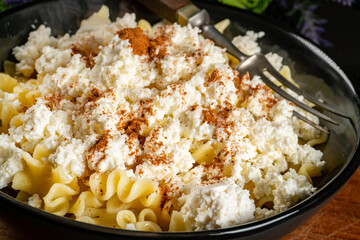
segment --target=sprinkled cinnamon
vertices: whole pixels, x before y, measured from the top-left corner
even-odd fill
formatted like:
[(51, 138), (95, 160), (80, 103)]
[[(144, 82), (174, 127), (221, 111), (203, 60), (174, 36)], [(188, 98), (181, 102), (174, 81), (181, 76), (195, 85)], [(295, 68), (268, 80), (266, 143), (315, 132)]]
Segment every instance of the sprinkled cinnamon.
[(203, 120), (208, 123), (212, 125), (216, 125), (217, 121), (217, 117), (214, 111), (205, 109), (203, 111), (202, 109)]
[(235, 83), (235, 87), (241, 92), (241, 91), (245, 91), (249, 89), (250, 87), (249, 83), (250, 79), (250, 75), (249, 72), (247, 72), (244, 74), (239, 78), (238, 77), (234, 79)]
[(142, 146), (145, 140), (145, 137), (140, 134), (140, 132), (144, 123), (145, 122), (140, 119), (133, 119), (128, 121), (124, 124), (123, 128), (128, 136), (129, 137), (129, 141), (132, 142), (137, 139), (138, 139)]
[(166, 44), (167, 46), (168, 40), (165, 36), (159, 36), (152, 40), (150, 42), (150, 46), (149, 51), (151, 59), (157, 58), (161, 59), (165, 57), (167, 53)]
[(46, 107), (48, 108), (52, 111), (60, 107), (60, 103), (63, 99), (63, 97), (61, 95), (57, 94), (51, 94), (44, 97)]
[(218, 115), (223, 119), (228, 119), (232, 110), (231, 108), (221, 108), (223, 109), (219, 110)]
[(75, 45), (74, 43), (71, 47), (72, 53), (72, 55), (79, 54), (80, 54), (82, 59), (86, 64), (87, 67), (89, 68), (93, 68), (95, 64), (95, 60), (94, 59), (98, 54), (100, 50), (98, 45), (95, 43), (91, 41), (85, 41), (87, 42), (82, 42)]
[(98, 165), (106, 156), (105, 153), (105, 149), (106, 151), (109, 141), (109, 140), (111, 137), (112, 136), (108, 133), (110, 132), (108, 130), (107, 132), (98, 136), (96, 141), (94, 145), (87, 149), (87, 156), (90, 161), (94, 161), (95, 155), (98, 153), (100, 153), (101, 157), (100, 158), (97, 162), (96, 164)]
[(166, 46), (169, 40), (164, 36), (159, 36), (154, 39), (150, 39), (143, 30), (137, 27), (138, 28), (126, 28), (121, 30), (116, 33), (121, 39), (128, 40), (132, 48), (133, 53), (140, 56), (145, 56), (149, 58), (149, 60), (152, 60), (156, 58), (162, 59), (167, 53)]
[(218, 69), (214, 70), (208, 78), (206, 82), (204, 84), (207, 88), (209, 84), (213, 82), (215, 82), (221, 79), (221, 76), (220, 71), (221, 70)]
[(159, 185), (161, 186), (159, 186), (161, 193), (161, 198), (160, 207), (162, 210), (165, 206), (167, 202), (171, 200), (171, 197), (169, 195), (169, 188), (166, 186)]
[(142, 161), (147, 161), (151, 162), (152, 165), (157, 166), (163, 164), (168, 164), (170, 163), (169, 159), (165, 156), (153, 156), (149, 154), (147, 154), (142, 157)]
[[(254, 89), (253, 87), (253, 91), (252, 95), (254, 95), (254, 96), (258, 94), (262, 97), (260, 98), (258, 98), (259, 103), (263, 105), (263, 108), (267, 108), (270, 109), (274, 105), (277, 103), (278, 99), (275, 98), (272, 91), (269, 87), (265, 86), (257, 85)], [(266, 109), (263, 109), (263, 111), (266, 111)]]
[(241, 82), (249, 81), (250, 80), (250, 76), (249, 72), (246, 72), (246, 73), (242, 75), (240, 81), (241, 79)]
[(102, 96), (102, 94), (99, 89), (95, 88), (92, 88), (90, 91), (90, 95), (86, 98), (86, 102), (94, 102), (101, 98)]
[(146, 35), (143, 30), (138, 27), (136, 28), (126, 28), (117, 32), (116, 34), (122, 39), (127, 40), (125, 39), (129, 40), (129, 42), (132, 48), (133, 53), (140, 56), (145, 55), (145, 56), (149, 56), (149, 47), (150, 43), (149, 39)]
[(219, 182), (223, 179), (225, 178), (224, 171), (224, 165), (222, 161), (218, 158), (217, 157), (209, 164), (203, 164), (204, 169), (204, 171), (205, 169), (207, 174), (202, 178), (202, 184), (211, 184)]
[(190, 111), (195, 111), (198, 106), (197, 104), (190, 106)]

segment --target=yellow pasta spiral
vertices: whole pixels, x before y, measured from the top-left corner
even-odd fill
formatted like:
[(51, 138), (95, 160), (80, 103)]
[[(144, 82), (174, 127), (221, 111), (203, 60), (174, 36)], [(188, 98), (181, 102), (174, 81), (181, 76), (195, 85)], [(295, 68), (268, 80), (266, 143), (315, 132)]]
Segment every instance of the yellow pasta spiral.
[(64, 184), (59, 183), (55, 183), (50, 189), (50, 190), (44, 198), (43, 197), (45, 208), (44, 206), (45, 211), (47, 211), (57, 215), (63, 216), (68, 212), (70, 205), (69, 201), (73, 198), (71, 197), (75, 195), (79, 192), (74, 189)]
[(125, 171), (120, 170), (116, 170), (110, 173), (94, 173), (90, 176), (90, 180), (89, 182), (91, 190), (97, 198), (104, 201), (110, 199), (116, 193), (119, 199), (119, 200), (125, 203), (131, 202), (137, 199), (141, 200), (145, 203), (149, 204), (147, 201), (147, 197), (156, 191), (159, 184), (149, 179), (141, 179), (134, 181), (130, 179), (127, 175)]

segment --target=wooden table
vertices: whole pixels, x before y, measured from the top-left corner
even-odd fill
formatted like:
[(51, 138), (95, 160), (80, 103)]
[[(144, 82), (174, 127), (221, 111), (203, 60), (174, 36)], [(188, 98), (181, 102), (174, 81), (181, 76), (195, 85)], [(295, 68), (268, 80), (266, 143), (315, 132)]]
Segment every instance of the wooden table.
[(315, 240), (320, 239), (333, 240), (353, 240), (360, 239), (360, 172), (358, 169), (350, 180), (330, 202), (319, 212), (298, 229), (281, 240), (298, 240), (311, 239)]
[[(321, 239), (333, 240), (331, 239), (353, 240), (360, 239), (360, 171), (356, 171), (356, 172), (349, 181), (333, 199), (319, 212), (298, 229), (282, 239), (283, 240), (298, 240), (312, 239), (316, 240)], [(0, 219), (0, 240), (14, 240), (23, 239), (23, 237), (16, 232), (16, 229), (10, 229), (7, 225), (5, 219)]]

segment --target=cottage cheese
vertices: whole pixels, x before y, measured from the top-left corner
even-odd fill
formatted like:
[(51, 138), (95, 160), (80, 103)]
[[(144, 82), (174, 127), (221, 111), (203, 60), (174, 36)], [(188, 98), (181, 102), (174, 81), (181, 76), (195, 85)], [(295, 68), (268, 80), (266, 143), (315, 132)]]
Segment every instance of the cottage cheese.
[[(125, 170), (133, 180), (144, 178), (149, 178), (160, 183), (167, 190), (166, 194), (192, 230), (205, 230), (233, 226), (263, 218), (281, 212), (312, 193), (315, 189), (305, 176), (300, 175), (295, 171), (304, 163), (310, 163), (319, 168), (323, 168), (322, 153), (306, 144), (299, 144), (299, 138), (312, 139), (319, 137), (317, 130), (311, 129), (292, 117), (293, 105), (286, 100), (278, 100), (271, 90), (265, 86), (259, 78), (236, 72), (228, 65), (225, 51), (200, 35), (200, 30), (191, 26), (181, 27), (177, 24), (155, 28), (150, 33), (136, 27), (135, 15), (129, 13), (111, 24), (106, 9), (82, 22), (80, 29), (72, 36), (67, 34), (57, 39), (50, 36), (51, 29), (43, 26), (31, 33), (26, 44), (14, 49), (17, 73), (26, 76), (37, 74), (37, 88), (42, 94), (30, 108), (21, 110), (21, 125), (11, 127), (8, 132), (0, 135), (0, 188), (7, 186), (16, 173), (23, 170), (22, 150), (32, 153), (38, 144), (42, 144), (50, 153), (41, 160), (54, 168), (59, 166), (68, 178), (86, 181), (91, 172), (110, 172), (117, 169)], [(232, 42), (249, 55), (262, 51), (255, 41), (265, 34), (249, 32), (244, 36), (237, 36)], [(282, 58), (273, 52), (266, 55), (278, 70), (282, 65)], [(38, 195), (33, 195), (28, 203), (37, 207), (41, 205)], [(260, 202), (268, 196), (274, 206), (265, 209)], [(7, 101), (21, 108), (16, 100), (8, 97)], [(128, 223), (127, 228), (134, 229), (134, 225)], [(198, 149), (203, 149), (204, 153), (199, 153)]]
[(9, 136), (5, 134), (1, 134), (0, 137), (0, 188), (4, 188), (5, 187), (10, 183), (12, 179), (15, 174), (16, 173), (22, 170), (23, 170), (23, 164), (21, 160), (22, 158), (22, 150), (17, 147), (13, 139)]
[(254, 202), (250, 197), (249, 191), (243, 189), (235, 183), (229, 182), (223, 182), (202, 187), (192, 190), (190, 194), (184, 196), (182, 200), (185, 202), (181, 210), (184, 215), (184, 218), (195, 226), (195, 230), (209, 230), (217, 228), (228, 227), (254, 220), (254, 216), (255, 206)]

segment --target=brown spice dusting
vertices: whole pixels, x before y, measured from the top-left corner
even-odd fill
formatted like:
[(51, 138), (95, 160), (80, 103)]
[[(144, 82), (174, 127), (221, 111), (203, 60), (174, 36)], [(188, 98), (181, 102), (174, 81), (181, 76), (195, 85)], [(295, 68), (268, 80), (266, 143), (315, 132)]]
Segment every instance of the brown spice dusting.
[[(278, 99), (275, 98), (272, 91), (269, 87), (265, 86), (259, 86), (258, 84), (254, 90), (253, 95), (260, 94), (261, 98), (259, 98), (259, 104), (260, 102), (263, 106), (263, 108), (267, 108), (269, 109), (274, 105), (277, 103)], [(265, 111), (266, 111), (266, 109), (262, 109)]]
[(248, 99), (252, 96), (260, 95), (259, 96), (258, 100), (262, 107), (262, 111), (266, 112), (271, 108), (277, 103), (278, 99), (275, 98), (272, 90), (267, 86), (256, 85), (256, 87), (251, 87), (248, 83), (250, 80), (250, 76), (249, 72), (247, 72), (241, 76), (240, 80), (234, 78), (235, 84), (239, 91), (238, 94), (240, 102), (246, 101)]
[(132, 48), (134, 54), (141, 56), (145, 56), (149, 58), (149, 60), (153, 60), (156, 58), (160, 59), (166, 56), (167, 52), (167, 47), (168, 41), (167, 37), (163, 36), (159, 36), (154, 39), (149, 39), (149, 37), (145, 34), (143, 30), (137, 27), (138, 28), (126, 28), (121, 30), (116, 33), (121, 39), (128, 40)]
[(157, 58), (161, 59), (165, 57), (167, 53), (166, 44), (167, 46), (168, 40), (165, 36), (159, 36), (152, 40), (150, 41), (150, 45), (149, 52), (150, 56), (152, 59)]
[(100, 90), (96, 88), (92, 88), (90, 91), (90, 95), (86, 98), (86, 102), (94, 102), (101, 98), (102, 96), (103, 98), (103, 94), (100, 91)]
[(250, 89), (250, 85), (248, 83), (250, 80), (250, 76), (249, 72), (247, 72), (244, 74), (239, 78), (238, 76), (234, 78), (235, 86), (239, 91), (240, 89), (240, 92), (249, 90)]
[(207, 110), (205, 109), (201, 111), (203, 112), (202, 113), (204, 121), (212, 125), (216, 125), (217, 123), (217, 117), (215, 112), (211, 110)]
[(127, 113), (124, 111), (119, 111), (120, 120), (117, 125), (117, 129), (122, 133), (128, 135), (128, 139), (126, 141), (127, 146), (128, 144), (129, 149), (134, 149), (128, 156), (135, 157), (136, 161), (133, 165), (135, 167), (140, 164), (141, 164), (142, 160), (142, 156), (139, 156), (139, 152), (143, 149), (147, 137), (142, 135), (143, 128), (149, 125), (147, 117), (155, 114), (153, 106), (155, 101), (148, 99), (144, 100), (139, 101), (139, 105), (137, 107), (136, 112), (132, 113)]
[(100, 51), (98, 44), (95, 43), (95, 41), (85, 41), (87, 42), (82, 42), (78, 44), (74, 44), (71, 46), (72, 54), (72, 55), (79, 54), (80, 54), (83, 61), (85, 61), (87, 67), (89, 68), (93, 68), (95, 64), (95, 60), (94, 59), (98, 54)]
[(169, 195), (169, 190), (167, 186), (160, 186), (162, 185), (159, 186), (161, 193), (161, 198), (160, 205), (160, 209), (163, 209), (165, 207), (166, 203), (170, 201), (171, 199), (171, 197)]
[(46, 107), (50, 109), (51, 111), (60, 107), (60, 103), (63, 99), (63, 97), (61, 95), (57, 94), (51, 94), (44, 97)]
[(143, 120), (143, 122), (147, 124), (147, 120), (145, 119), (145, 115), (147, 114), (152, 116), (153, 115), (155, 114), (153, 106), (154, 106), (154, 100), (152, 99), (149, 99), (145, 100), (140, 100), (140, 102), (139, 102), (141, 107), (140, 111), (141, 113), (141, 117)]
[(228, 108), (222, 108), (218, 113), (219, 116), (223, 119), (228, 119), (230, 116), (230, 114), (232, 110), (229, 106)]
[(209, 77), (208, 78), (206, 83), (205, 81), (205, 88), (206, 86), (207, 88), (210, 83), (215, 82), (221, 79), (221, 76), (220, 71), (221, 70), (217, 69), (213, 71)]
[(198, 106), (198, 105), (195, 104), (195, 105), (190, 106), (190, 111), (195, 111)]
[(151, 163), (152, 165), (157, 166), (164, 164), (169, 164), (170, 162), (170, 160), (165, 156), (154, 156), (150, 154), (146, 154), (142, 156), (139, 159), (138, 163), (140, 163), (146, 161)]
[(110, 134), (108, 130), (107, 132), (98, 136), (96, 141), (94, 145), (87, 150), (87, 156), (90, 161), (94, 161), (95, 155), (96, 153), (100, 153), (101, 155), (100, 159), (98, 160), (96, 164), (98, 165), (106, 156), (105, 155), (105, 151), (107, 148), (109, 141), (109, 140), (112, 136)]
[(220, 181), (226, 177), (224, 173), (224, 165), (220, 158), (215, 157), (211, 164), (203, 164), (205, 170), (207, 174), (202, 178), (202, 184), (211, 184), (220, 182)]
[(233, 133), (234, 129), (234, 122), (230, 122), (230, 123), (225, 124), (222, 126), (223, 128), (224, 133), (228, 136), (230, 137)]
[(250, 80), (250, 76), (249, 72), (247, 72), (241, 76), (240, 82), (242, 83), (246, 81), (249, 81)]
[(145, 140), (145, 137), (140, 134), (140, 132), (144, 123), (144, 122), (139, 119), (133, 119), (128, 121), (127, 121), (123, 127), (123, 128), (125, 131), (125, 132), (129, 137), (129, 141), (134, 141), (132, 140), (138, 139), (142, 146)]
[(133, 53), (140, 56), (144, 55), (149, 56), (149, 47), (150, 43), (149, 39), (146, 35), (143, 30), (138, 27), (136, 28), (126, 28), (117, 32), (116, 34), (122, 39), (127, 40), (125, 39), (129, 40), (129, 42), (133, 50)]

